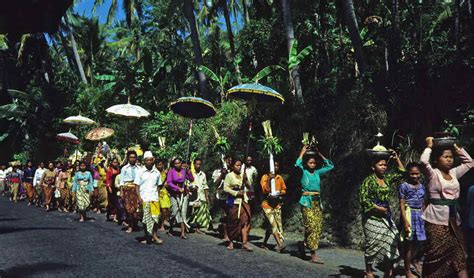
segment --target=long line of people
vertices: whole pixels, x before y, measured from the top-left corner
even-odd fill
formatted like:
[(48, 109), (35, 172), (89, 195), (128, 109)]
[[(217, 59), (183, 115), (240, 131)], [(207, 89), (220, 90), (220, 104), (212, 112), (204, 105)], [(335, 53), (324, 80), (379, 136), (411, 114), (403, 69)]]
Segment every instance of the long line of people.
[[(42, 206), (48, 211), (54, 208), (63, 212), (75, 212), (79, 214), (81, 223), (90, 219), (86, 212), (105, 213), (107, 219), (123, 226), (124, 232), (131, 233), (139, 230), (140, 220), (145, 234), (142, 244), (163, 244), (158, 231), (185, 239), (189, 230), (202, 234), (202, 229), (214, 230), (210, 209), (217, 206), (221, 212), (221, 234), (228, 250), (234, 250), (236, 242), (240, 241), (242, 250), (253, 252), (249, 239), (252, 214), (256, 208), (255, 189), (259, 175), (250, 156), (244, 161), (227, 156), (222, 158), (223, 166), (212, 173), (212, 181), (215, 187), (216, 196), (210, 196), (207, 176), (202, 169), (203, 159), (197, 158), (190, 163), (177, 158), (173, 158), (168, 169), (166, 160), (156, 159), (150, 151), (146, 151), (139, 163), (136, 151), (127, 152), (125, 163), (121, 167), (119, 158), (106, 159), (99, 152), (88, 161), (83, 160), (75, 162), (39, 164), (36, 170), (30, 160), (22, 170), (14, 163), (10, 169), (0, 165), (0, 190), (9, 187), (12, 202), (27, 198), (28, 205)], [(455, 145), (451, 148), (433, 149), (433, 140), (430, 136), (419, 163), (413, 162), (404, 166), (396, 152), (392, 152), (391, 159), (381, 158), (371, 160), (372, 173), (362, 182), (358, 192), (365, 242), (366, 277), (374, 277), (374, 265), (379, 264), (388, 278), (394, 276), (394, 265), (400, 258), (400, 246), (402, 246), (406, 277), (416, 277), (413, 273), (427, 277), (446, 277), (454, 273), (461, 277), (468, 277), (466, 256), (468, 252), (464, 240), (459, 212), (460, 184), (458, 180), (474, 166), (474, 162), (465, 150)], [(303, 146), (294, 166), (301, 172), (301, 192), (300, 203), (305, 234), (304, 241), (299, 242), (298, 247), (301, 257), (306, 258), (306, 249), (310, 250), (311, 262), (319, 264), (325, 263), (317, 254), (323, 226), (323, 210), (321, 194), (321, 176), (334, 169), (334, 164), (317, 150), (312, 155), (308, 155), (309, 146)], [(285, 248), (282, 218), (283, 196), (289, 191), (283, 178), (279, 173), (280, 163), (276, 160), (274, 171), (261, 175), (260, 186), (263, 196), (261, 206), (268, 224), (263, 246), (268, 249), (267, 242), (272, 234), (276, 242), (275, 251), (283, 252)], [(401, 232), (392, 218), (393, 204), (389, 204), (391, 185), (397, 186), (401, 215)], [(396, 171), (386, 171), (392, 158), (397, 165)], [(454, 167), (455, 154), (461, 159), (461, 165)], [(419, 253), (419, 245), (424, 245), (424, 252)], [(179, 234), (174, 233), (175, 226), (179, 226)], [(322, 165), (318, 168), (317, 160), (322, 160)], [(423, 268), (420, 262), (420, 257), (424, 257)]]

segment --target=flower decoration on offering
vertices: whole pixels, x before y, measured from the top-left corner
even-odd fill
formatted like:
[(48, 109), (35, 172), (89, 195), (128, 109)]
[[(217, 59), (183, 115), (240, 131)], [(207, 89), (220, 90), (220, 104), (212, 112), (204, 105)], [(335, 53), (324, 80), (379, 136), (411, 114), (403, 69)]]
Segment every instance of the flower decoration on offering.
[(215, 150), (216, 148), (217, 152), (223, 155), (229, 152), (230, 150), (230, 145), (226, 137), (219, 135), (219, 134), (215, 126), (212, 125), (213, 131), (214, 129), (214, 134), (216, 139)]
[(391, 157), (392, 151), (389, 150), (383, 146), (380, 142), (383, 136), (383, 134), (379, 131), (375, 136), (377, 139), (377, 144), (371, 149), (366, 149), (366, 153), (370, 159), (387, 159)]
[(303, 145), (308, 146), (309, 148), (309, 149), (306, 153), (306, 155), (311, 155), (309, 156), (316, 155), (317, 146), (319, 142), (318, 141), (314, 135), (310, 138), (312, 139), (309, 138), (309, 133), (303, 133), (303, 139), (302, 141)]
[[(262, 143), (264, 152), (267, 152), (269, 155), (269, 163), (270, 173), (275, 174), (274, 161), (273, 154), (280, 154), (283, 149), (280, 143), (278, 138), (273, 136), (271, 126), (271, 122), (268, 120), (262, 123), (264, 130), (265, 136), (259, 141)], [(271, 188), (270, 195), (274, 197), (279, 196), (280, 192), (276, 190), (275, 180), (272, 178), (270, 182)]]

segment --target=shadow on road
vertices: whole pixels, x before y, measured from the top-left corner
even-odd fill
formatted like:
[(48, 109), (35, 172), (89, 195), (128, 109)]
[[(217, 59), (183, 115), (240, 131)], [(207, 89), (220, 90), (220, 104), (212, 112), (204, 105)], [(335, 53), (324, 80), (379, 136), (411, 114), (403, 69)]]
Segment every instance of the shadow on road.
[(16, 218), (2, 218), (1, 217), (0, 222), (15, 221), (17, 221), (20, 219)]
[(17, 227), (0, 227), (0, 234), (6, 234), (11, 233), (28, 231), (39, 230), (71, 230), (70, 228), (54, 227), (23, 227), (25, 228)]
[(362, 269), (358, 269), (350, 266), (343, 265), (339, 265), (340, 269), (339, 270), (340, 274), (330, 275), (330, 277), (364, 277), (365, 273), (366, 272)]
[(29, 264), (23, 264), (20, 266), (15, 266), (10, 268), (4, 269), (0, 269), (0, 277), (4, 278), (9, 277), (26, 277), (42, 273), (50, 272), (54, 272), (60, 270), (62, 271), (67, 268), (72, 268), (76, 266), (62, 263), (48, 262), (39, 262), (41, 263)]

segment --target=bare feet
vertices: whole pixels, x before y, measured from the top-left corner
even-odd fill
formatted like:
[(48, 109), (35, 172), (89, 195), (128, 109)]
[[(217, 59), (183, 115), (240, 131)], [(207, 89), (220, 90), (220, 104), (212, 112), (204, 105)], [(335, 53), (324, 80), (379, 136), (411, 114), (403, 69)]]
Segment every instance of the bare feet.
[(276, 247), (275, 250), (275, 251), (280, 253), (284, 251), (286, 247), (285, 245), (280, 245)]
[(320, 257), (315, 254), (311, 255), (311, 262), (313, 263), (320, 264), (324, 264), (324, 260), (323, 262)]
[(253, 252), (253, 249), (252, 248), (247, 245), (249, 244), (243, 244), (242, 246), (242, 250), (249, 252)]
[(231, 241), (229, 241), (229, 243), (227, 247), (228, 250), (233, 250), (234, 249), (233, 242)]
[(200, 229), (197, 229), (194, 231), (198, 234), (204, 234)]
[(368, 272), (366, 271), (364, 275), (365, 278), (375, 278), (374, 274), (372, 273), (374, 272)]
[(153, 237), (152, 241), (154, 241), (152, 242), (159, 245), (163, 244), (163, 240), (156, 236), (157, 237)]
[(133, 231), (132, 227), (128, 227), (128, 229), (124, 232), (128, 233), (132, 233)]

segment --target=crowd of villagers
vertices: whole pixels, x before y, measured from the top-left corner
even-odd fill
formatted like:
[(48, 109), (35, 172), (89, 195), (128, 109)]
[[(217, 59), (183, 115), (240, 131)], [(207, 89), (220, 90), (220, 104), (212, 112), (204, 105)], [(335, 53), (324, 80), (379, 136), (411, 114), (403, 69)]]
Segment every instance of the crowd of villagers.
[[(24, 197), (30, 205), (42, 206), (47, 211), (56, 209), (62, 212), (76, 212), (81, 222), (93, 219), (87, 217), (87, 212), (106, 213), (107, 220), (115, 222), (127, 233), (141, 230), (138, 224), (142, 222), (145, 235), (142, 244), (163, 244), (163, 239), (158, 235), (164, 233), (187, 240), (189, 231), (200, 233), (214, 229), (210, 211), (211, 206), (219, 207), (221, 212), (219, 230), (228, 250), (233, 250), (239, 241), (241, 250), (253, 252), (249, 239), (252, 212), (256, 209), (258, 199), (267, 221), (267, 230), (262, 247), (269, 249), (268, 240), (272, 234), (276, 243), (274, 250), (283, 253), (286, 247), (283, 231), (281, 207), (287, 188), (280, 172), (280, 163), (275, 161), (275, 171), (259, 176), (251, 155), (243, 161), (226, 155), (221, 169), (216, 169), (212, 174), (212, 186), (215, 186), (216, 196), (210, 196), (207, 175), (202, 170), (202, 160), (197, 158), (189, 162), (174, 157), (170, 162), (157, 158), (148, 150), (140, 159), (133, 149), (127, 153), (123, 163), (118, 157), (105, 159), (99, 150), (91, 159), (64, 163), (40, 163), (36, 169), (30, 160), (23, 168), (15, 164), (7, 169), (4, 164), (0, 170), (0, 189), (7, 193), (9, 188), (11, 201), (16, 202)], [(386, 277), (395, 276), (394, 267), (403, 257), (406, 277), (447, 277), (451, 276), (468, 277), (468, 253), (466, 241), (473, 236), (474, 223), (470, 223), (471, 228), (463, 229), (459, 212), (460, 184), (458, 180), (474, 166), (474, 162), (465, 150), (455, 145), (449, 148), (433, 148), (433, 137), (427, 137), (425, 148), (418, 162), (411, 162), (405, 166), (393, 150), (389, 158), (372, 159), (370, 167), (373, 172), (363, 180), (358, 195), (361, 208), (365, 247), (366, 277), (374, 277), (374, 267), (378, 265)], [(302, 257), (306, 259), (306, 250), (311, 252), (310, 262), (324, 264), (317, 252), (323, 227), (323, 209), (321, 199), (320, 176), (334, 169), (334, 164), (317, 150), (309, 155), (309, 146), (303, 146), (295, 165), (301, 175), (301, 192), (300, 203), (305, 234), (304, 241), (299, 242), (298, 249)], [(394, 222), (390, 206), (399, 205), (401, 212), (400, 226)], [(390, 190), (396, 188), (399, 194), (399, 204), (389, 204)], [(262, 196), (257, 199), (254, 192), (257, 185), (261, 187)], [(396, 169), (387, 171), (391, 161), (396, 163)], [(179, 225), (179, 235), (172, 230)], [(272, 189), (278, 191), (278, 195), (270, 194)], [(461, 161), (455, 165), (455, 157)]]

